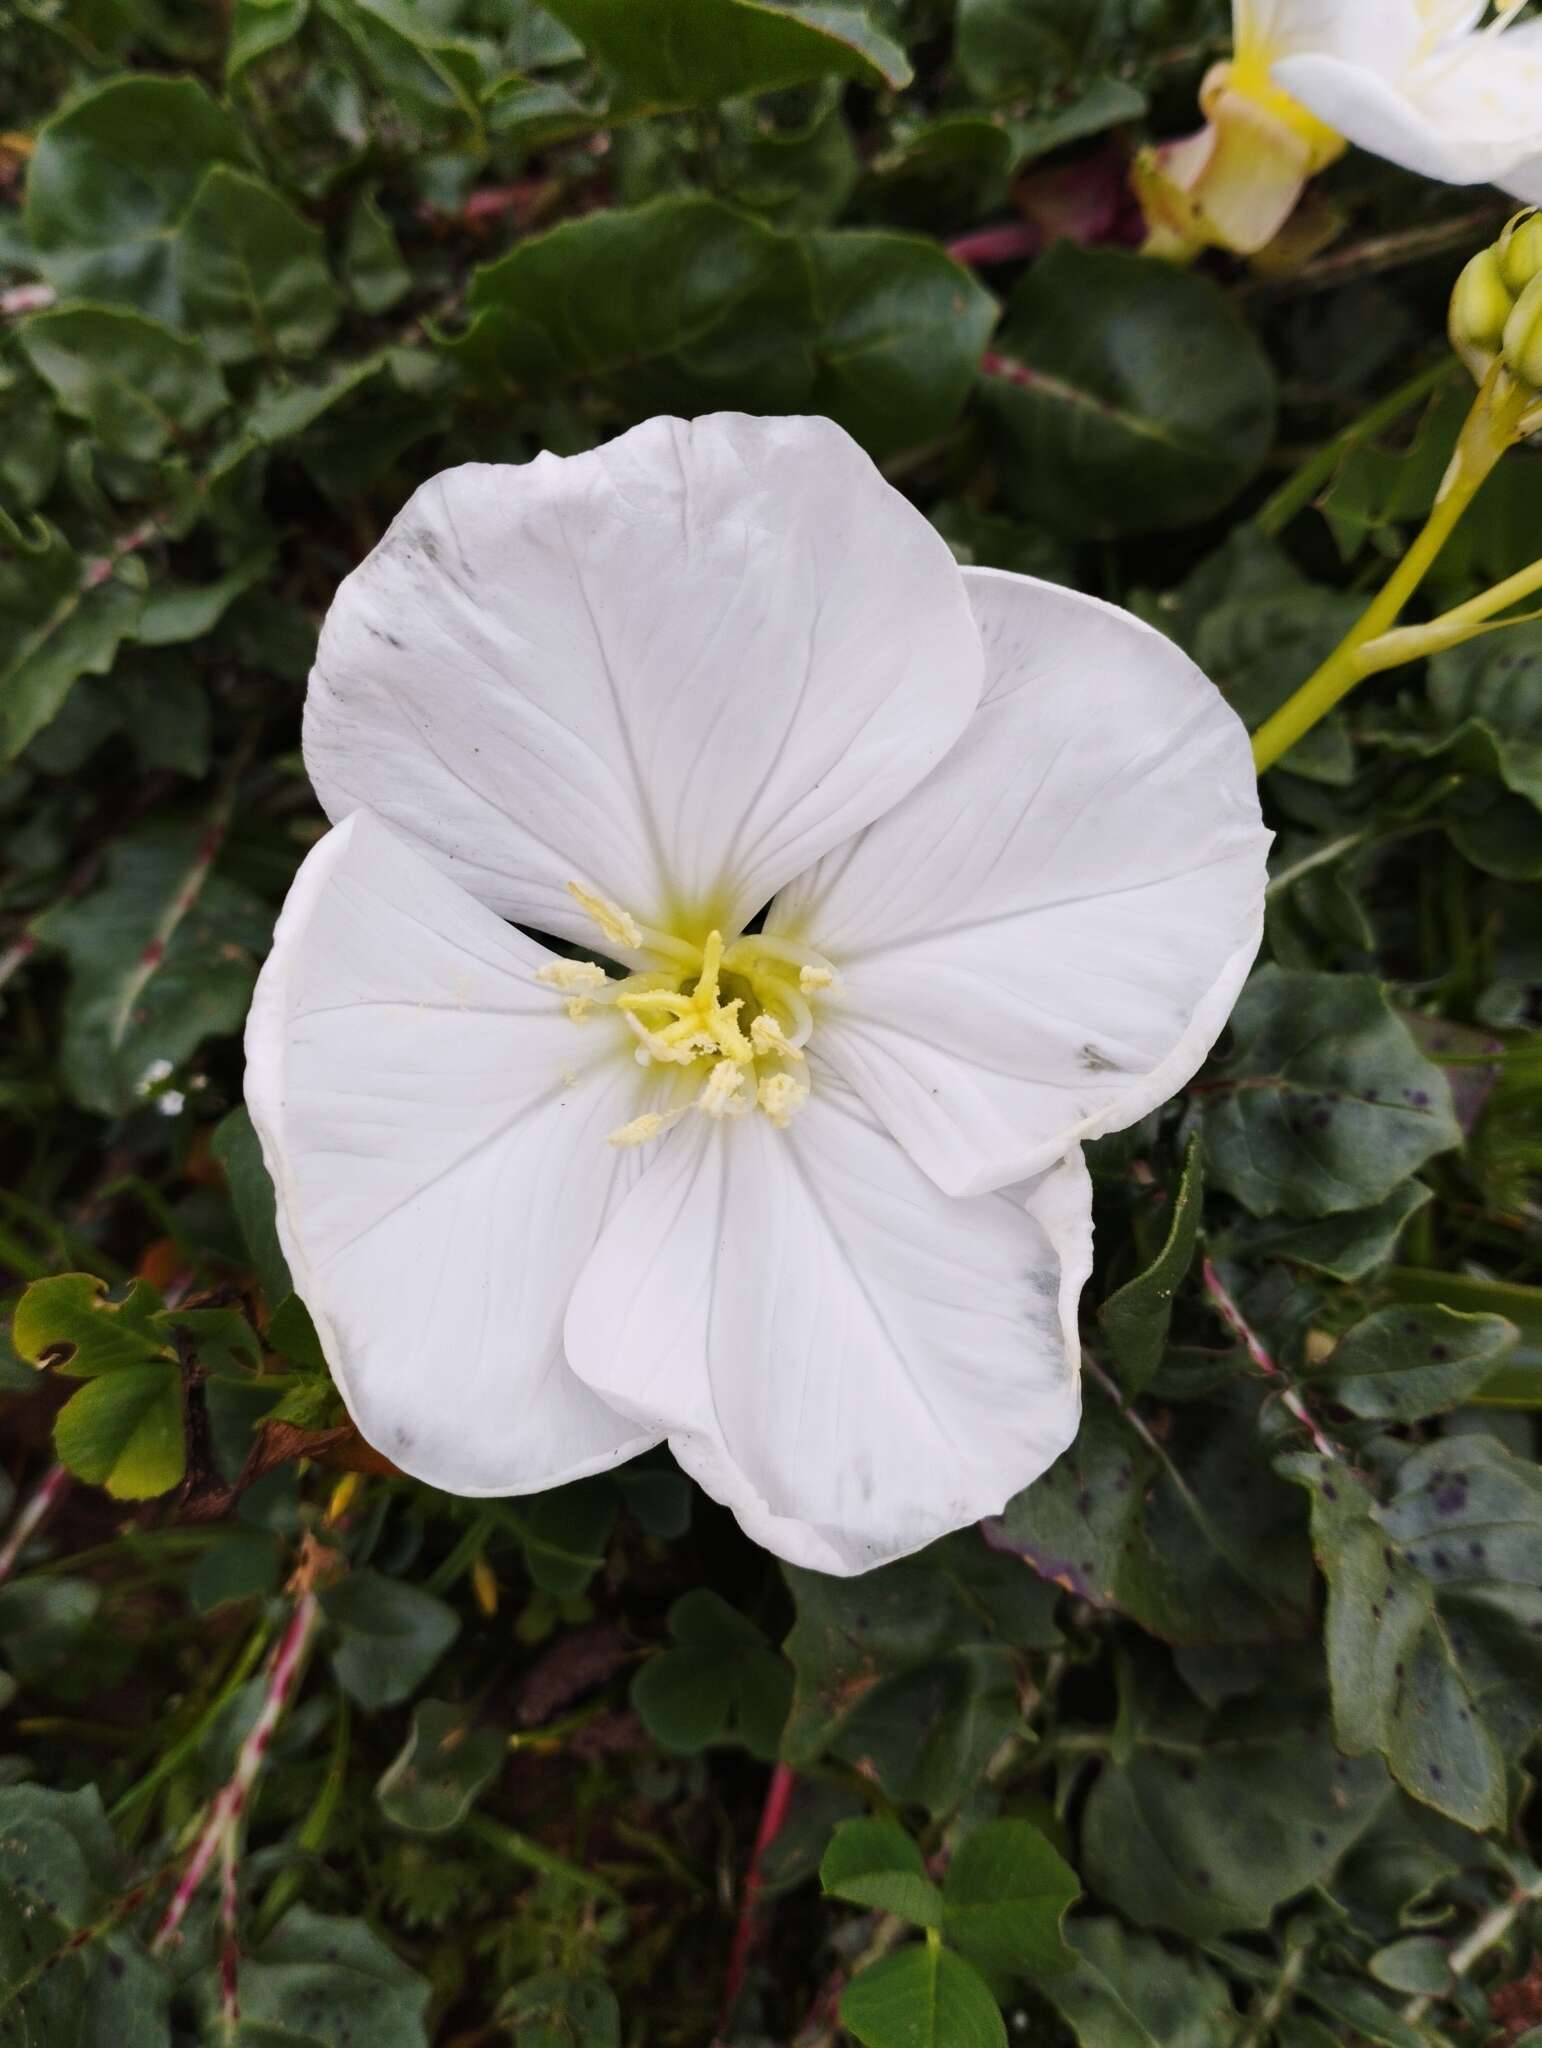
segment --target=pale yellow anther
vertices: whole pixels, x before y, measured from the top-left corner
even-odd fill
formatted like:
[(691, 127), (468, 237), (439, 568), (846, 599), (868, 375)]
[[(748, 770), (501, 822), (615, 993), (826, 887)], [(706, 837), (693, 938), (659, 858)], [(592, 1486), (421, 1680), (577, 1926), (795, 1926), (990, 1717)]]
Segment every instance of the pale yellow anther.
[(574, 881), (567, 884), (569, 892), (599, 929), (602, 935), (614, 945), (635, 951), (641, 948), (643, 940), (642, 929), (629, 913)]
[(750, 1035), (755, 1054), (763, 1056), (773, 1056), (801, 1062), (804, 1057), (802, 1050), (788, 1040), (779, 1020), (767, 1012), (762, 1012), (752, 1020)]
[(565, 1011), (570, 1020), (576, 1023), (581, 1022), (590, 1012), (594, 1006), (593, 997), (585, 995), (572, 998), (565, 1005)]
[(743, 1077), (740, 1067), (731, 1060), (720, 1060), (713, 1067), (698, 1099), (698, 1106), (708, 1117), (721, 1118), (741, 1113), (751, 1105), (743, 1090)]
[(550, 962), (538, 969), (535, 976), (536, 981), (566, 993), (595, 992), (604, 987), (608, 979), (604, 969), (594, 962), (563, 959)]
[(640, 1116), (609, 1134), (607, 1141), (610, 1145), (619, 1149), (631, 1148), (646, 1143), (660, 1134), (665, 1126), (665, 1117), (651, 1112)]
[(832, 971), (827, 967), (805, 964), (799, 970), (799, 988), (802, 993), (809, 994), (828, 989), (833, 985), (835, 977)]
[(803, 1105), (810, 1093), (807, 1084), (786, 1073), (778, 1073), (760, 1081), (757, 1093), (758, 1105), (776, 1128), (785, 1129), (790, 1119)]

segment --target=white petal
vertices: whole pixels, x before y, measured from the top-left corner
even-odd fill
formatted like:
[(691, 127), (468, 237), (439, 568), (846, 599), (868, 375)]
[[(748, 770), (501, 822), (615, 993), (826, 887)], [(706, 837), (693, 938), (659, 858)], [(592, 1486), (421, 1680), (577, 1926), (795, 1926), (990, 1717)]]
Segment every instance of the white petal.
[(331, 832), (307, 858), (286, 901), (247, 1029), (247, 1099), (277, 1193), (279, 1239), (350, 1413), (367, 1439), (414, 1476), (463, 1495), (530, 1491), (613, 1466), (657, 1439), (610, 1410), (566, 1368), (559, 1335), (571, 1288), (610, 1208), (642, 1170), (636, 1154), (607, 1146), (605, 1134), (639, 1113), (642, 1079), (614, 1010), (572, 1023), (556, 993), (531, 978), (547, 954), (466, 895), (379, 822), (361, 811)]
[(835, 990), (818, 998), (812, 1053), (834, 1064), (939, 1185), (951, 1194), (974, 1194), (1039, 1172), (1082, 1140), (1129, 1125), (1185, 1085), (1221, 1031), (1261, 940), (1266, 846), (1246, 732), (1218, 692), (1174, 645), (1124, 612), (1073, 592), (1002, 572), (972, 569), (965, 574), (987, 650), (987, 693), (963, 741), (911, 797), (776, 898), (766, 928), (817, 945), (840, 974)]
[(1450, 39), (1465, 34), (1486, 11), (1484, 0), (1236, 0), (1234, 7), (1235, 43), (1239, 50), (1249, 43), (1273, 60), (1305, 53), (1325, 54), (1393, 76), (1405, 69), (1421, 52), (1430, 52)]
[(1080, 1412), (1075, 1308), (1091, 1263), (1090, 1184), (1078, 1153), (1026, 1188), (964, 1202), (942, 1196), (849, 1094), (834, 1082), (819, 1089), (785, 1132), (757, 1114), (726, 1127), (698, 1117), (682, 1128), (608, 1226), (575, 1291), (565, 1339), (572, 1366), (612, 1405), (667, 1433), (678, 1461), (763, 1545), (788, 1561), (842, 1576), (880, 1565), (989, 1513), (1041, 1474), (1074, 1438)]
[(1504, 182), (1537, 157), (1542, 146), (1542, 40), (1535, 32), (1541, 23), (1497, 35), (1472, 34), (1458, 47), (1396, 76), (1384, 77), (1365, 67), (1318, 53), (1287, 58), (1274, 67), (1275, 82), (1350, 141), (1417, 174), (1453, 184)]
[(763, 419), (727, 414), (687, 422), (655, 418), (596, 451), (565, 459), (544, 453), (525, 466), (464, 465), (424, 484), (337, 597), (324, 627), (306, 708), (306, 764), (330, 817), (364, 804), (413, 837), (445, 870), (502, 915), (588, 943), (594, 935), (565, 890), (576, 879), (649, 924), (696, 920), (736, 929), (787, 879), (911, 789), (957, 738), (979, 698), (981, 653), (960, 576), (944, 543), (842, 430), (822, 418)]

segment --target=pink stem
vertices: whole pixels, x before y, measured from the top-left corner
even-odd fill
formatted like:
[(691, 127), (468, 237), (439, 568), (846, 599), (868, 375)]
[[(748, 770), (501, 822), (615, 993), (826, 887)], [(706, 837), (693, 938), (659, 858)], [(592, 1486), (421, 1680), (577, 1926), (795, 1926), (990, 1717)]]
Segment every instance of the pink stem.
[(46, 283), (36, 282), (13, 287), (0, 293), (0, 317), (18, 317), (49, 308), (56, 302), (57, 294), (55, 288)]
[(0, 1583), (10, 1576), (24, 1547), (72, 1486), (72, 1476), (63, 1465), (55, 1465), (46, 1475), (30, 1498), (21, 1509), (0, 1552)]
[(237, 1865), (239, 1823), (233, 1817), (225, 1828), (221, 1841), (221, 1911), (222, 1937), (219, 1967), (222, 2026), (228, 2040), (233, 2043), (237, 2040), (239, 2029), (237, 1914), (238, 1908)]
[(741, 1907), (727, 1968), (718, 2026), (719, 2036), (724, 2032), (742, 1990), (752, 1953), (761, 1934), (759, 1907), (763, 1883), (763, 1862), (786, 1820), (797, 1779), (787, 1765), (779, 1762), (772, 1771), (746, 1877)]
[(1045, 234), (1035, 223), (1018, 221), (974, 230), (947, 243), (946, 252), (954, 261), (968, 266), (982, 267), (1026, 260), (1038, 254), (1044, 246)]
[[(152, 1953), (160, 1953), (173, 1938), (216, 1854), (233, 1855), (234, 1832), (247, 1805), (250, 1791), (261, 1770), (273, 1735), (294, 1688), (321, 1613), (315, 1594), (307, 1592), (298, 1599), (290, 1619), (269, 1660), (267, 1689), (258, 1715), (241, 1747), (233, 1775), (216, 1795), (163, 1920), (151, 1944)], [(233, 1894), (234, 1874), (232, 1862), (230, 1877)]]
[(1329, 1459), (1337, 1459), (1339, 1454), (1310, 1413), (1299, 1395), (1241, 1313), (1240, 1309), (1221, 1279), (1212, 1261), (1207, 1256), (1202, 1263), (1203, 1284), (1222, 1317), (1243, 1344), (1253, 1365), (1267, 1377), (1278, 1382), (1280, 1397), (1287, 1410), (1307, 1429), (1318, 1452)]

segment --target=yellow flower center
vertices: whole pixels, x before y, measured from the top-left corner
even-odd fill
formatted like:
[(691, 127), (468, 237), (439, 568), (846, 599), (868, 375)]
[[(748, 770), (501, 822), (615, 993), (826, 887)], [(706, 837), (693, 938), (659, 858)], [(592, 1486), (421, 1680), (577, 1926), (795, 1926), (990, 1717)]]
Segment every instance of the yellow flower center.
[(639, 924), (628, 912), (572, 882), (569, 889), (609, 943), (622, 950), (657, 957), (663, 964), (616, 979), (593, 961), (555, 961), (538, 970), (537, 979), (566, 995), (568, 1016), (580, 1024), (598, 1004), (618, 1009), (636, 1042), (634, 1056), (640, 1065), (679, 1069), (688, 1087), (688, 1098), (669, 1113), (648, 1112), (610, 1134), (609, 1143), (624, 1147), (648, 1142), (691, 1108), (718, 1120), (758, 1110), (782, 1129), (808, 1098), (804, 1051), (815, 1024), (810, 999), (833, 986), (836, 972), (822, 955), (783, 938), (748, 933), (726, 944), (719, 930), (711, 930), (700, 943)]

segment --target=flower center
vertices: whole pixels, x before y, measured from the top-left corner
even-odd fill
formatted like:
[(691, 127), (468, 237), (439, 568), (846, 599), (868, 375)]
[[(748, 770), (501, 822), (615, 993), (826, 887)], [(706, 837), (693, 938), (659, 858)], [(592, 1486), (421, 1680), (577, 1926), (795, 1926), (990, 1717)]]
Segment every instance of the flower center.
[(634, 1056), (640, 1065), (679, 1069), (687, 1082), (689, 1097), (670, 1113), (647, 1112), (608, 1136), (612, 1145), (630, 1146), (650, 1141), (691, 1108), (714, 1118), (734, 1117), (758, 1109), (781, 1129), (808, 1098), (804, 1051), (815, 1024), (809, 999), (834, 984), (834, 970), (820, 954), (784, 939), (751, 933), (727, 942), (713, 929), (700, 944), (641, 925), (625, 911), (571, 882), (569, 889), (611, 945), (660, 958), (662, 965), (614, 979), (595, 961), (556, 961), (538, 970), (537, 979), (567, 994), (567, 1014), (580, 1024), (596, 1004), (616, 1007), (636, 1041)]

